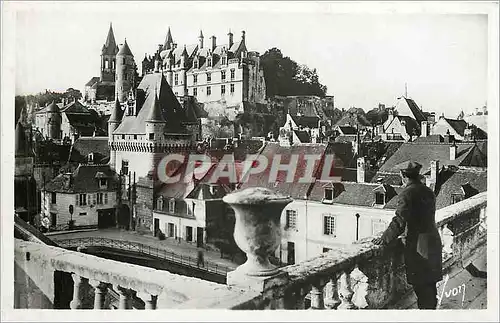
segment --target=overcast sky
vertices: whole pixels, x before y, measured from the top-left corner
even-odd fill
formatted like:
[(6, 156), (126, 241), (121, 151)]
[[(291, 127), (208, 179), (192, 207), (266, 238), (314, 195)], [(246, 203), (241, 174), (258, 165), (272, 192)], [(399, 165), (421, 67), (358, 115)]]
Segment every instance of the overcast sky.
[(186, 2), (181, 4), (145, 2), (141, 3), (97, 2), (81, 4), (58, 2), (57, 4), (45, 3), (31, 3), (29, 7), (18, 8), (16, 20), (16, 94), (34, 93), (47, 89), (62, 91), (71, 86), (83, 90), (84, 85), (91, 77), (99, 75), (101, 49), (106, 37), (110, 22), (112, 22), (117, 44), (126, 38), (139, 66), (146, 52), (150, 54), (163, 42), (169, 25), (175, 42), (179, 44), (195, 44), (201, 28), (207, 44), (211, 35), (216, 35), (218, 43), (227, 43), (227, 31), (231, 29), (236, 40), (240, 38), (242, 29), (246, 31), (247, 48), (262, 53), (275, 46), (296, 61), (318, 70), (320, 82), (328, 86), (328, 95), (334, 95), (337, 108), (359, 107), (367, 111), (381, 103), (393, 106), (397, 97), (404, 94), (405, 81), (408, 85), (408, 95), (427, 111), (445, 112), (447, 116), (456, 117), (461, 110), (470, 111), (485, 104), (487, 99), (487, 38), (488, 24), (486, 15), (386, 14), (343, 14), (330, 12), (331, 7), (324, 3), (298, 8), (284, 2), (268, 7), (266, 3), (248, 4), (238, 6), (227, 2), (202, 4), (194, 2)]

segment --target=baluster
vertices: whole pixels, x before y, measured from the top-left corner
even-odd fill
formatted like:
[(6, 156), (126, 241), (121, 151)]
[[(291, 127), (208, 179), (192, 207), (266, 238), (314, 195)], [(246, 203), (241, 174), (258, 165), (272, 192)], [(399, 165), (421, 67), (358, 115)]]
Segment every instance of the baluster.
[(70, 308), (73, 309), (81, 309), (82, 307), (82, 302), (81, 297), (84, 295), (81, 295), (81, 290), (82, 284), (86, 279), (74, 273), (73, 272), (72, 277), (74, 283), (73, 290), (73, 298), (71, 302), (70, 303)]
[(97, 310), (104, 309), (104, 304), (106, 293), (107, 295), (108, 288), (107, 284), (104, 283), (96, 280), (90, 280), (89, 282), (92, 287), (93, 287), (95, 292), (94, 301), (94, 310)]
[(310, 291), (311, 299), (311, 309), (315, 309), (316, 310), (320, 309), (324, 309), (324, 293), (323, 289), (325, 285), (325, 282), (321, 280), (318, 281), (312, 284), (311, 293)]
[(355, 305), (353, 304), (352, 300), (354, 293), (352, 289), (351, 280), (351, 273), (354, 268), (350, 268), (343, 273), (342, 274), (340, 278), (340, 295), (341, 303), (338, 308), (341, 309), (354, 309)]
[(131, 292), (129, 289), (121, 287), (122, 286), (115, 286), (117, 291), (119, 294), (119, 309), (130, 309), (131, 307)]
[(339, 298), (338, 291), (338, 279), (340, 275), (336, 273), (336, 274), (331, 275), (329, 283), (325, 287), (327, 294), (325, 298), (325, 303), (326, 307), (333, 309), (337, 308), (341, 302)]
[(158, 296), (147, 293), (137, 293), (137, 296), (143, 300), (145, 304), (145, 309), (148, 310), (153, 310), (157, 309), (157, 300)]

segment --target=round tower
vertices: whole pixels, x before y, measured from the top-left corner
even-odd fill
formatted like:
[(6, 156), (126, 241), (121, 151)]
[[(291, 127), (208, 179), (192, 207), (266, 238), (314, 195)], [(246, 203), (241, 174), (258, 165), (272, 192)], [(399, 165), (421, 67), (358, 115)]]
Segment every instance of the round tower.
[(112, 169), (116, 169), (116, 150), (113, 148), (111, 146), (115, 139), (113, 134), (120, 124), (122, 120), (123, 114), (122, 107), (117, 97), (115, 100), (115, 105), (113, 109), (110, 117), (108, 121), (108, 142), (110, 146), (110, 165)]
[(135, 64), (134, 57), (128, 45), (126, 39), (124, 43), (120, 48), (116, 56), (116, 80), (115, 84), (117, 97), (120, 103), (124, 103), (127, 99), (127, 95), (130, 89), (134, 86), (135, 80)]
[(185, 45), (182, 53), (180, 62), (181, 66), (180, 77), (180, 82), (183, 87), (183, 94), (179, 93), (179, 95), (183, 95), (184, 96), (188, 94), (187, 83), (187, 79), (188, 59), (188, 55), (187, 50)]
[(61, 124), (62, 120), (61, 113), (59, 107), (55, 104), (54, 100), (47, 108), (47, 112), (46, 110), (47, 116), (47, 138), (50, 139), (61, 139)]

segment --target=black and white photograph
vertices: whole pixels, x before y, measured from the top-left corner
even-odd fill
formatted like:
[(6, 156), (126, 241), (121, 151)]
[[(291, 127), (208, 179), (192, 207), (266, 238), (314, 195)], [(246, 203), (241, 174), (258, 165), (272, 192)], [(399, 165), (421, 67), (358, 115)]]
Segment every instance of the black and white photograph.
[(362, 2), (70, 1), (2, 1), (1, 165), (2, 321), (160, 320), (369, 321), (413, 320), (498, 321), (498, 84), (498, 2)]

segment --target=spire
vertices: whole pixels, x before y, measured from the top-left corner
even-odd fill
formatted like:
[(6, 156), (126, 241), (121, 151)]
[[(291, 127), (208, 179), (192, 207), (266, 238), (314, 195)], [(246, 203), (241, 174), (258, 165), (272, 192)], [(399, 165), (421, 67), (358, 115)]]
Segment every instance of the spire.
[(204, 38), (203, 34), (201, 29), (200, 28), (200, 33), (199, 38)]
[(118, 52), (117, 57), (118, 55), (123, 56), (127, 55), (129, 56), (133, 56), (133, 55), (127, 43), (126, 38), (125, 39), (124, 44), (121, 46), (119, 51)]
[(163, 48), (166, 49), (171, 49), (171, 45), (173, 44), (173, 39), (171, 33), (170, 28), (169, 26), (167, 34)]
[(157, 88), (155, 87), (154, 93), (154, 97), (152, 103), (152, 105), (150, 109), (148, 117), (146, 120), (148, 122), (157, 122), (157, 123), (161, 122), (165, 122), (158, 98), (157, 93)]
[(118, 96), (116, 98), (115, 105), (113, 109), (110, 117), (108, 121), (109, 122), (117, 122), (117, 123), (121, 122), (123, 115), (123, 113), (120, 102), (119, 103)]
[(103, 54), (107, 54), (114, 55), (116, 54), (116, 47), (117, 47), (115, 39), (114, 34), (112, 27), (112, 23), (110, 23), (110, 25), (107, 36), (106, 41), (103, 47)]
[(184, 45), (183, 52), (182, 51), (181, 55), (187, 57), (188, 55), (186, 47), (186, 45)]

